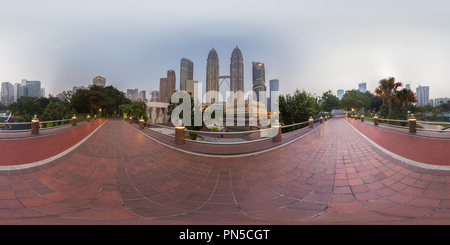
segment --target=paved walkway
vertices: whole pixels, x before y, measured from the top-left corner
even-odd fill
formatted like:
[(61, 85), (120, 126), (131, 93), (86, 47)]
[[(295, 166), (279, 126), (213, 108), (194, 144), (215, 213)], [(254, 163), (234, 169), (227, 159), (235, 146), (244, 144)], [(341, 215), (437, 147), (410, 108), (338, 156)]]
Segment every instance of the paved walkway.
[(41, 166), (20, 170), (0, 171), (0, 224), (7, 224), (238, 224), (450, 224), (450, 193), (448, 189), (450, 171), (423, 169), (397, 160), (376, 147), (357, 131), (345, 119), (332, 119), (305, 136), (279, 148), (255, 155), (236, 157), (208, 157), (186, 153), (166, 146), (120, 120), (110, 118), (90, 138), (65, 156)]

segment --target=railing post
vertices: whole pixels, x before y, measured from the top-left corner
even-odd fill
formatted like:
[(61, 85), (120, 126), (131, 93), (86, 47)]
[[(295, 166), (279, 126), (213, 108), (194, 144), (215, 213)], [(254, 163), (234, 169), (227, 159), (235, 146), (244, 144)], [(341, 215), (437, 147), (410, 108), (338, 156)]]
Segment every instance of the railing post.
[(132, 117), (130, 115), (129, 120), (129, 124), (132, 124)]
[(412, 113), (411, 118), (409, 118), (409, 133), (416, 133), (416, 119)]
[(39, 120), (36, 115), (35, 115), (33, 119), (32, 118), (31, 129), (31, 134), (36, 135), (40, 134), (39, 133)]
[(75, 113), (72, 118), (72, 126), (76, 126), (77, 124), (77, 116), (76, 118)]
[(323, 123), (323, 118), (324, 117), (320, 116), (320, 123)]
[(374, 125), (377, 126), (378, 124), (378, 117), (376, 114), (374, 117)]
[(88, 115), (87, 117), (87, 121), (89, 124), (90, 120), (90, 115)]
[(142, 118), (140, 119), (139, 120), (139, 129), (144, 129), (144, 119)]
[(364, 115), (361, 115), (361, 122), (364, 122)]
[(310, 116), (309, 121), (309, 128), (313, 128), (313, 120), (312, 116)]
[(278, 120), (276, 120), (275, 125), (274, 123), (273, 128), (277, 131), (277, 135), (273, 138), (273, 142), (282, 142), (282, 131), (281, 124), (278, 123)]
[(329, 116), (325, 116), (325, 121), (327, 121), (327, 117)]
[(182, 124), (181, 126), (175, 126), (175, 144), (178, 145), (183, 145), (185, 143), (184, 139), (184, 135), (185, 131), (184, 133), (185, 128)]

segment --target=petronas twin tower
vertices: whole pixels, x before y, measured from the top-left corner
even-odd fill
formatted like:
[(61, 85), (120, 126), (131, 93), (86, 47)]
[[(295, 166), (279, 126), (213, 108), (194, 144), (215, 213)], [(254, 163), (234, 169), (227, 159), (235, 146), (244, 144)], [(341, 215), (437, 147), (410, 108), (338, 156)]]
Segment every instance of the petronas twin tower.
[[(215, 49), (213, 47), (208, 56), (207, 62), (206, 77), (206, 92), (215, 91), (216, 94), (213, 98), (207, 94), (207, 103), (214, 103), (214, 98), (218, 98), (219, 88), (219, 62), (218, 55)], [(230, 91), (236, 92), (239, 91), (244, 91), (244, 80), (243, 57), (240, 49), (236, 46), (232, 53), (231, 57), (230, 72)], [(223, 76), (228, 77), (229, 76)]]

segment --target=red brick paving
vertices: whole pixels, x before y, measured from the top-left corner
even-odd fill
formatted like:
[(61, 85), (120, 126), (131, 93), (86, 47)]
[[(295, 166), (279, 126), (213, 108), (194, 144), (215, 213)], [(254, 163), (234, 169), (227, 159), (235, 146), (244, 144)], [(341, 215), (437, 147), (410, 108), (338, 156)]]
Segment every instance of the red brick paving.
[[(27, 132), (31, 137), (25, 139), (20, 138), (16, 139), (11, 138), (14, 133), (8, 133), (8, 139), (0, 138), (0, 148), (2, 153), (0, 160), (0, 166), (5, 166), (18, 165), (26, 163), (30, 163), (40, 161), (49, 158), (58, 154), (73, 146), (87, 136), (102, 124), (107, 119), (100, 119), (76, 126), (74, 129), (73, 126), (64, 126), (56, 130), (61, 130), (66, 127), (69, 128), (64, 131), (54, 134), (50, 134), (38, 135), (38, 137), (32, 137), (30, 132)], [(17, 133), (20, 134), (23, 136), (23, 133)]]
[(20, 170), (0, 171), (0, 224), (412, 224), (450, 224), (450, 192), (447, 186), (450, 171), (424, 169), (401, 162), (386, 154), (367, 141), (343, 119), (332, 119), (305, 136), (279, 148), (255, 155), (236, 157), (208, 157), (185, 153), (168, 147), (156, 141), (120, 120), (110, 119), (85, 142), (68, 154), (44, 165)]

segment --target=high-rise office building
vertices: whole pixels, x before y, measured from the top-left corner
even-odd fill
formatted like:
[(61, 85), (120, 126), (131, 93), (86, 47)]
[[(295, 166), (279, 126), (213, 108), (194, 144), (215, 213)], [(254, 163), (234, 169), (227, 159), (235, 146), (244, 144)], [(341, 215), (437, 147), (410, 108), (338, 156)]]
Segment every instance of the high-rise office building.
[(160, 82), (159, 97), (159, 101), (162, 102), (167, 102), (168, 98), (167, 91), (167, 78), (160, 78)]
[(423, 86), (419, 85), (416, 89), (416, 95), (417, 101), (416, 105), (419, 106), (421, 106), (429, 103), (429, 86)]
[(41, 82), (39, 81), (26, 81), (27, 92), (27, 96), (36, 97), (38, 97), (39, 98), (41, 94)]
[(410, 85), (411, 84), (405, 84), (405, 88), (409, 90), (411, 90)]
[(40, 92), (40, 96), (43, 97), (45, 97), (45, 88), (41, 88)]
[(344, 90), (340, 89), (338, 90), (337, 91), (337, 96), (341, 101), (344, 94)]
[(180, 91), (186, 91), (186, 80), (193, 80), (193, 63), (191, 60), (184, 57), (181, 59), (180, 68)]
[(167, 73), (167, 80), (168, 86), (167, 84), (168, 92), (168, 98), (167, 103), (169, 103), (171, 99), (172, 95), (176, 89), (176, 80), (175, 71), (171, 70), (170, 69)]
[(175, 72), (176, 71), (171, 70), (167, 71), (167, 78), (161, 78), (160, 81), (160, 102), (164, 102), (169, 103), (171, 99), (173, 92), (177, 89), (175, 88), (176, 84), (176, 81)]
[(363, 83), (359, 83), (358, 85), (359, 89), (360, 92), (365, 93), (367, 91), (366, 88), (366, 84), (364, 81)]
[(193, 96), (199, 91), (195, 91), (195, 84), (198, 84), (198, 81), (192, 80), (186, 80), (186, 90), (184, 90), (191, 93), (191, 97), (195, 97)]
[(94, 78), (93, 81), (93, 85), (96, 85), (105, 87), (106, 85), (106, 79), (100, 76), (98, 76)]
[(135, 89), (127, 89), (127, 95), (126, 95), (128, 99), (130, 99), (132, 101), (137, 101), (139, 95), (138, 94), (138, 90), (137, 88)]
[[(212, 48), (208, 55), (207, 61), (206, 74), (206, 92), (214, 91), (215, 94), (218, 95), (219, 91), (219, 62), (218, 55), (214, 48)], [(208, 104), (216, 102), (214, 101), (208, 94), (206, 97), (206, 103)], [(218, 98), (217, 96), (215, 97)]]
[(236, 47), (233, 51), (231, 56), (230, 71), (230, 91), (236, 92), (239, 91), (245, 92), (244, 89), (244, 71), (243, 58), (241, 50), (236, 46)]
[(7, 105), (9, 105), (14, 102), (14, 85), (8, 82), (3, 82), (1, 85), (1, 90), (0, 95), (1, 95), (0, 99), (2, 104)]
[(253, 91), (256, 95), (257, 101), (261, 103), (266, 103), (266, 98), (259, 98), (259, 92), (262, 91), (266, 91), (265, 78), (265, 68), (263, 63), (257, 62), (252, 62), (253, 80)]
[(277, 79), (272, 79), (270, 80), (269, 81), (269, 86), (270, 94), (267, 95), (268, 99), (267, 104), (267, 108), (270, 109), (271, 109), (271, 103), (272, 99), (276, 99), (277, 98), (272, 98), (272, 91), (279, 91), (279, 80)]
[(155, 90), (153, 92), (152, 90), (151, 96), (152, 94), (151, 98), (151, 102), (157, 102), (161, 101), (159, 99), (159, 93), (160, 95), (159, 91)]
[(147, 91), (143, 90), (139, 92), (138, 98), (142, 101), (147, 101), (146, 96), (146, 92)]

